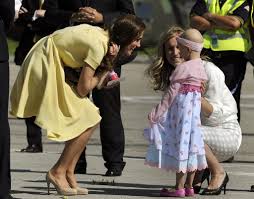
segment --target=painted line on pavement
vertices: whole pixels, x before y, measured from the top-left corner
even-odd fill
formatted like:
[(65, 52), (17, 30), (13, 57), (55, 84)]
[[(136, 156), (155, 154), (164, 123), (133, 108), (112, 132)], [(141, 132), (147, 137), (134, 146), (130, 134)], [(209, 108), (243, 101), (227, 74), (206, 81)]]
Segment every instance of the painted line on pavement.
[(233, 162), (235, 163), (223, 163), (223, 167), (228, 168), (236, 168), (249, 167), (253, 168), (254, 166), (252, 162), (243, 164), (241, 163), (237, 163)]
[(253, 177), (254, 175), (254, 173), (244, 172), (238, 172), (232, 171), (234, 172), (226, 172), (229, 174), (235, 176), (246, 176)]

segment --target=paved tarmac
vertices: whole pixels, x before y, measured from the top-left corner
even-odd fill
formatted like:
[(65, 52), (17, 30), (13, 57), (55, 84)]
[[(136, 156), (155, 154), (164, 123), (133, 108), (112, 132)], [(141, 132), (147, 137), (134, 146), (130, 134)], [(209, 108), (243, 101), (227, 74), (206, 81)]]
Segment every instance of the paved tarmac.
[[(88, 162), (87, 175), (77, 175), (81, 187), (87, 187), (90, 191), (89, 195), (85, 196), (70, 196), (67, 198), (74, 199), (85, 198), (94, 199), (98, 198), (103, 199), (127, 199), (159, 198), (159, 188), (173, 186), (175, 182), (175, 177), (174, 173), (162, 171), (154, 168), (150, 168), (144, 165), (144, 157), (147, 144), (142, 135), (143, 128), (147, 126), (147, 114), (155, 103), (159, 101), (160, 97), (160, 93), (153, 92), (149, 87), (147, 80), (144, 76), (144, 71), (150, 60), (144, 56), (138, 56), (134, 62), (123, 67), (122, 75), (126, 79), (121, 83), (122, 101), (122, 114), (126, 138), (125, 161), (127, 162), (126, 167), (121, 177), (106, 177), (102, 176), (106, 170), (103, 165), (99, 135), (98, 130), (94, 134), (88, 145), (87, 152), (87, 158)], [(52, 194), (47, 195), (47, 191), (45, 179), (45, 174), (55, 162), (58, 158), (63, 147), (63, 143), (50, 142), (46, 137), (44, 132), (43, 137), (44, 153), (31, 154), (18, 152), (21, 148), (26, 147), (26, 131), (23, 119), (19, 120), (10, 116), (9, 118), (11, 130), (11, 164), (12, 186), (12, 196), (17, 199), (51, 199), (64, 198), (61, 196), (57, 195), (55, 189), (50, 189)], [(243, 87), (242, 98), (242, 117), (241, 124), (243, 132), (243, 140), (241, 148), (237, 154), (233, 163), (224, 163), (223, 165), (228, 173), (230, 180), (227, 187), (227, 191), (226, 195), (214, 196), (202, 196), (196, 195), (195, 198), (210, 198), (247, 199), (254, 198), (254, 193), (249, 192), (250, 185), (254, 183), (254, 124), (253, 120), (254, 114), (254, 100), (252, 66), (248, 65), (246, 76)], [(10, 82), (11, 86), (20, 68), (11, 62), (10, 69), (11, 78)]]

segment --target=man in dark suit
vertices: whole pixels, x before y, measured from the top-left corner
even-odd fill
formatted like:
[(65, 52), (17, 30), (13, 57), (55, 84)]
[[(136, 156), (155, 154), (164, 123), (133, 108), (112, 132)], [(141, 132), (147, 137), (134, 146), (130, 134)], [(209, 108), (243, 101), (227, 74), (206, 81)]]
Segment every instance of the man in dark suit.
[[(131, 0), (72, 0), (73, 1), (65, 0), (45, 0), (44, 4), (46, 9), (44, 19), (48, 22), (50, 26), (54, 26), (58, 28), (61, 28), (76, 24), (85, 23), (97, 26), (110, 26), (115, 18), (124, 14), (134, 14), (134, 8)], [(99, 107), (102, 118), (100, 125), (100, 134), (102, 146), (102, 154), (105, 161), (105, 167), (108, 169), (105, 175), (108, 176), (120, 176), (125, 165), (123, 159), (125, 143), (124, 132), (121, 118), (120, 85), (113, 88), (109, 89), (94, 90), (92, 94), (95, 105)], [(81, 156), (76, 168), (76, 173), (86, 173), (86, 167), (85, 150)], [(119, 76), (121, 72), (121, 65), (134, 59), (135, 55), (130, 58), (119, 60), (115, 69)]]
[(0, 199), (6, 199), (11, 197), (9, 195), (11, 186), (10, 169), (10, 132), (8, 120), (8, 110), (9, 88), (9, 65), (8, 61), (9, 57), (6, 36), (6, 31), (8, 30), (14, 19), (15, 12), (14, 7), (14, 0), (1, 0), (0, 3), (0, 89), (1, 93), (0, 98)]
[[(23, 27), (24, 31), (22, 33), (19, 43), (18, 47), (16, 48), (14, 61), (17, 65), (21, 65), (25, 57), (29, 51), (38, 40), (43, 37), (53, 32), (54, 28), (46, 25), (42, 19), (45, 11), (43, 4), (44, 1), (40, 0), (23, 0), (21, 7), (19, 11), (18, 19), (14, 22), (17, 27)], [(27, 137), (28, 147), (21, 149), (21, 152), (37, 153), (43, 151), (42, 142), (42, 135), (40, 127), (34, 123), (35, 117), (31, 117), (29, 118), (25, 118), (25, 122), (27, 129)], [(36, 20), (35, 18), (36, 15)]]

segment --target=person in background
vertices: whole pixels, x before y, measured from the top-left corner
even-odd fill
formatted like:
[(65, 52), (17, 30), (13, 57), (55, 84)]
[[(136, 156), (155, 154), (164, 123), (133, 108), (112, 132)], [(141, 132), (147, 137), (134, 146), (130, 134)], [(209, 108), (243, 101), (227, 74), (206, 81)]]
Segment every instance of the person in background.
[[(48, 25), (56, 28), (57, 29), (70, 26), (70, 25), (85, 24), (102, 27), (110, 27), (115, 19), (117, 17), (128, 14), (134, 14), (134, 8), (131, 0), (111, 0), (107, 1), (95, 0), (71, 0), (73, 1), (65, 0), (45, 0), (44, 5), (46, 10), (44, 19)], [(95, 105), (99, 107), (102, 118), (100, 125), (100, 135), (102, 147), (102, 153), (105, 164), (104, 164), (107, 169), (105, 176), (120, 176), (126, 164), (123, 159), (124, 153), (125, 143), (124, 130), (121, 117), (120, 85), (120, 84), (110, 89), (103, 89), (99, 90), (95, 88), (92, 92), (92, 95)], [(116, 72), (120, 78), (121, 73), (121, 66), (133, 60), (137, 54), (135, 52), (127, 57), (120, 57), (116, 62), (115, 72)], [(85, 149), (79, 159), (76, 169), (76, 173), (86, 173), (86, 166), (87, 168)]]
[(7, 199), (12, 198), (10, 195), (11, 184), (10, 167), (10, 131), (8, 119), (8, 112), (9, 90), (9, 57), (6, 33), (11, 26), (14, 20), (15, 12), (15, 8), (14, 0), (1, 0), (0, 3), (0, 47), (1, 45), (0, 52), (0, 88), (1, 92), (0, 99), (0, 191), (0, 199)]
[[(46, 173), (46, 180), (49, 194), (49, 185), (53, 184), (60, 195), (75, 195), (79, 194), (84, 195), (88, 194), (88, 190), (78, 186), (74, 171), (77, 162), (84, 148), (101, 119), (98, 108), (93, 104), (87, 96), (88, 93), (103, 81), (108, 82), (106, 77), (113, 68), (116, 57), (121, 54), (131, 55), (135, 48), (140, 47), (140, 43), (144, 33), (145, 25), (140, 18), (133, 15), (125, 15), (117, 19), (109, 30), (85, 24), (61, 29), (39, 40), (29, 52), (24, 61), (18, 75), (11, 92), (11, 114), (19, 118), (35, 117), (35, 123), (46, 130), (48, 138), (52, 140), (65, 142), (65, 146), (61, 155), (58, 160), (50, 170)], [(68, 67), (81, 70), (79, 80), (77, 84), (70, 83), (66, 77), (64, 68)]]
[[(22, 27), (23, 31), (18, 45), (15, 51), (15, 55), (14, 60), (15, 64), (21, 66), (24, 59), (28, 52), (39, 39), (53, 32), (55, 30), (49, 27), (44, 23), (42, 19), (45, 11), (43, 5), (44, 0), (23, 0), (20, 8), (18, 13), (18, 17), (15, 22), (16, 27)], [(27, 118), (26, 117), (25, 122), (27, 130), (26, 136), (27, 138), (28, 146), (20, 150), (22, 152), (37, 153), (43, 151), (42, 142), (41, 128), (34, 123), (35, 117)]]
[(247, 0), (236, 1), (224, 0), (197, 0), (190, 13), (190, 23), (191, 27), (196, 28), (202, 32), (203, 32), (204, 42), (204, 49), (203, 54), (207, 55), (215, 65), (219, 67), (223, 72), (225, 76), (225, 80), (226, 84), (233, 95), (237, 104), (238, 112), (238, 121), (240, 121), (240, 98), (242, 81), (243, 81), (246, 69), (247, 60), (244, 55), (251, 48), (251, 44), (247, 20), (248, 22), (250, 7)]

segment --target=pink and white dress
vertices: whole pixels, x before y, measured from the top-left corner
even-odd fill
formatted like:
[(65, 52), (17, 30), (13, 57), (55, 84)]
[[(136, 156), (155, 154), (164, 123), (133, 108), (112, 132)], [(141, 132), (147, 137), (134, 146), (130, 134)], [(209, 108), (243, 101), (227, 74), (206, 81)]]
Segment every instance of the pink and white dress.
[(207, 162), (206, 162), (203, 138), (200, 126), (201, 126), (200, 118), (201, 104), (201, 82), (208, 80), (204, 68), (203, 63), (201, 59), (196, 59), (194, 60), (187, 61), (177, 66), (170, 77), (171, 84), (164, 94), (160, 103), (153, 109), (149, 115), (151, 127), (144, 130), (144, 135), (149, 142), (145, 163), (151, 166), (162, 168), (168, 170), (172, 170), (176, 172), (181, 172), (185, 173), (190, 171), (201, 170), (207, 167)]

